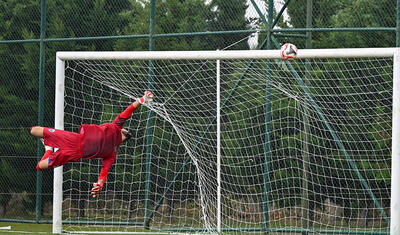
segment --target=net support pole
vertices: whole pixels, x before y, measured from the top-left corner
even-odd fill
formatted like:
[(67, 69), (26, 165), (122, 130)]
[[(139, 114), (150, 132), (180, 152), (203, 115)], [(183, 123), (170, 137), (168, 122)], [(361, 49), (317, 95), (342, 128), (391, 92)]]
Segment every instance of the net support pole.
[[(45, 37), (46, 19), (46, 0), (41, 0), (41, 15), (40, 38), (40, 48), (39, 71), (39, 88), (38, 111), (38, 125), (41, 126), (43, 125), (43, 116), (44, 90), (45, 68), (45, 45), (44, 41)], [(42, 172), (38, 171), (36, 177), (36, 221), (38, 224), (41, 219), (42, 203), (42, 182), (43, 176)], [(37, 159), (39, 162), (43, 153), (43, 149), (42, 144), (38, 139), (37, 144)]]
[[(56, 62), (56, 68), (55, 107), (55, 119), (54, 128), (64, 130), (64, 92), (65, 88), (64, 86), (65, 74), (64, 70), (65, 62), (57, 57)], [(54, 169), (53, 197), (53, 222), (52, 233), (62, 233), (62, 199), (63, 171), (63, 167), (59, 166)]]
[[(266, 62), (266, 70), (265, 105), (265, 124), (264, 147), (264, 156), (263, 179), (263, 207), (264, 219), (263, 224), (264, 230), (264, 234), (268, 234), (267, 232), (270, 228), (269, 208), (270, 198), (269, 200), (270, 186), (270, 163), (271, 159), (270, 138), (271, 125), (272, 113), (272, 89), (271, 85), (272, 71), (272, 62), (269, 58)], [(269, 31), (267, 35), (267, 49), (271, 49), (273, 45), (271, 40), (272, 36), (274, 5), (273, 0), (268, 0), (268, 19), (267, 26)]]
[(394, 54), (393, 67), (393, 111), (392, 122), (392, 159), (391, 186), (391, 209), (390, 233), (391, 235), (400, 234), (400, 169), (400, 49), (396, 49)]
[[(264, 146), (264, 160), (263, 181), (263, 206), (264, 220), (263, 222), (264, 232), (266, 235), (270, 225), (269, 220), (269, 200), (270, 180), (269, 175), (271, 156), (270, 141), (271, 119), (272, 114), (271, 112), (272, 108), (271, 99), (271, 78), (272, 72), (271, 74), (272, 63), (269, 58), (266, 62), (266, 69), (265, 102), (265, 123)], [(269, 31), (267, 35), (267, 48), (268, 50), (272, 48), (272, 40), (271, 42), (272, 34), (272, 29), (274, 9), (273, 0), (268, 0), (268, 23), (263, 17), (263, 20), (267, 25)], [(260, 14), (259, 8), (257, 12)]]
[(221, 234), (221, 136), (220, 115), (220, 108), (221, 110), (220, 101), (220, 60), (217, 60), (216, 76), (217, 78), (216, 85), (217, 95), (216, 93), (217, 113), (217, 165), (217, 232)]
[(265, 231), (268, 231), (270, 226), (269, 209), (269, 204), (270, 178), (269, 176), (270, 172), (270, 161), (271, 156), (270, 147), (270, 141), (271, 119), (272, 112), (271, 95), (271, 85), (270, 81), (271, 77), (271, 63), (268, 59), (267, 66), (267, 70), (266, 74), (267, 78), (266, 91), (265, 98), (266, 102), (265, 107), (265, 120), (264, 151), (264, 157), (263, 180), (263, 202), (264, 224), (263, 224)]
[[(302, 209), (302, 228), (307, 230), (309, 226), (309, 221), (312, 221), (310, 217), (310, 205), (309, 201), (310, 195), (309, 195), (310, 161), (309, 143), (310, 127), (309, 115), (308, 106), (306, 102), (304, 106), (303, 123), (304, 123), (303, 128), (304, 132), (303, 143), (303, 168), (302, 191), (302, 203), (301, 201)], [(307, 9), (306, 28), (312, 28), (312, 0), (307, 0)], [(310, 64), (308, 59), (306, 59), (305, 74), (305, 84), (308, 88), (310, 77)], [(311, 48), (312, 38), (312, 32), (306, 32), (306, 48), (309, 49)], [(304, 231), (301, 235), (306, 235), (309, 233)]]
[[(151, 165), (152, 139), (153, 131), (152, 133), (153, 114), (150, 108), (147, 113), (148, 113), (148, 117), (146, 129), (146, 171), (145, 200), (145, 213), (144, 228), (149, 229), (150, 224), (149, 214), (151, 187)], [(150, 0), (150, 24), (149, 28), (150, 32), (149, 43), (149, 51), (154, 51), (154, 41), (153, 34), (154, 36), (155, 15), (156, 11), (155, 4), (155, 0)], [(154, 74), (154, 70), (153, 61), (149, 59), (148, 66), (149, 67), (148, 74), (148, 90), (152, 91), (152, 81)]]

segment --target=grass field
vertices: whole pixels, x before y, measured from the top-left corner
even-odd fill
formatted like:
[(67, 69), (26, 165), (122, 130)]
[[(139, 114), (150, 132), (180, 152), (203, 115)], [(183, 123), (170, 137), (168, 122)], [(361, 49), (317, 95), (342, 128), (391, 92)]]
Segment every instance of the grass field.
[[(52, 225), (50, 224), (34, 224), (22, 223), (18, 223), (0, 222), (0, 228), (4, 228), (0, 230), (0, 234), (42, 234), (40, 235), (48, 234), (52, 234)], [(11, 226), (11, 228), (9, 229), (3, 229), (8, 227)]]
[[(29, 235), (33, 234), (44, 235), (48, 234), (52, 234), (52, 225), (50, 224), (36, 224), (22, 223), (18, 223), (0, 222), (0, 231), (0, 235), (13, 234), (29, 234)], [(164, 235), (167, 233), (155, 233), (143, 232), (143, 234), (150, 235), (158, 235), (162, 234)], [(93, 233), (90, 233), (90, 235), (93, 235)], [(137, 233), (140, 234), (140, 232)]]
[[(22, 223), (18, 223), (0, 222), (0, 235), (13, 234), (36, 234), (41, 235), (52, 234), (52, 225), (50, 224), (36, 224)], [(142, 234), (151, 235), (164, 235), (168, 233), (151, 233), (145, 231), (145, 229), (142, 233)], [(95, 235), (92, 233), (90, 233), (90, 235)], [(139, 235), (142, 232), (138, 232)], [(175, 233), (170, 233), (173, 234)]]
[[(22, 234), (36, 234), (41, 235), (52, 234), (52, 224), (36, 224), (22, 223), (18, 223), (0, 222), (0, 235)], [(137, 231), (136, 234), (149, 235), (167, 235), (165, 234), (175, 235), (179, 234), (180, 235), (189, 234), (196, 235), (196, 233), (178, 233), (170, 232), (172, 233), (164, 232), (149, 232), (147, 229), (142, 231)], [(302, 233), (284, 233), (280, 232), (276, 233), (274, 232), (269, 233), (272, 235), (278, 234), (281, 235), (300, 234)], [(381, 232), (376, 234), (389, 234), (388, 230), (387, 232)], [(95, 235), (95, 233), (90, 233), (90, 235)], [(329, 234), (335, 235), (336, 233), (331, 233)], [(105, 233), (99, 233), (97, 235), (103, 234)], [(114, 234), (124, 234), (115, 232), (117, 233)], [(236, 235), (240, 233), (234, 233)], [(247, 232), (242, 234), (248, 234)], [(344, 234), (342, 233), (338, 233), (336, 234)], [(73, 234), (78, 234), (77, 232)], [(67, 234), (69, 233), (64, 233)]]

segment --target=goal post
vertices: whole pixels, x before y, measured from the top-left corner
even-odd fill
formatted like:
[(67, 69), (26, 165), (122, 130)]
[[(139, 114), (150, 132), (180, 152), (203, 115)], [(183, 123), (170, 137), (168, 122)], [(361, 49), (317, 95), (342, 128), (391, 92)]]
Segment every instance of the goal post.
[[(55, 128), (63, 130), (64, 128), (64, 96), (65, 66), (65, 62), (57, 56), (56, 61), (56, 67), (55, 104)], [(63, 184), (63, 165), (54, 169), (53, 194), (53, 221), (52, 232), (57, 234), (62, 232), (62, 216)]]
[[(305, 233), (310, 232), (347, 234), (368, 233), (396, 234), (400, 232), (400, 185), (400, 152), (399, 148), (400, 134), (400, 50), (395, 48), (350, 48), (346, 49), (300, 49), (296, 59), (287, 61), (281, 59), (279, 50), (214, 51), (57, 52), (56, 71), (55, 128), (75, 131), (83, 121), (98, 124), (109, 122), (147, 87), (148, 61), (156, 61), (153, 75), (155, 102), (134, 112), (134, 120), (127, 122), (128, 128), (134, 133), (133, 142), (122, 145), (110, 178), (98, 199), (89, 199), (91, 181), (99, 172), (102, 163), (93, 159), (79, 163), (69, 163), (66, 171), (61, 167), (54, 168), (53, 233), (64, 232), (63, 223), (69, 225), (68, 232), (82, 232), (80, 226), (95, 232), (140, 232), (152, 221), (151, 230), (193, 232), (272, 232)], [(151, 162), (145, 162), (144, 130), (150, 128), (153, 134)], [(148, 109), (156, 114), (152, 126), (147, 128)], [(271, 117), (266, 119), (265, 102), (271, 102)], [(271, 88), (271, 100), (264, 99), (267, 85)], [(265, 134), (266, 120), (270, 120), (270, 130)], [(152, 177), (145, 179), (142, 173), (145, 169)], [(153, 187), (143, 186), (146, 180), (150, 180)], [(310, 170), (307, 179), (302, 178), (306, 169)], [(307, 116), (307, 123), (301, 123), (303, 116)], [(266, 150), (270, 159), (265, 162)], [(267, 73), (267, 62), (272, 70)], [(307, 77), (312, 81), (304, 82)]]
[(396, 234), (400, 233), (400, 197), (398, 196), (400, 192), (400, 140), (400, 49), (396, 49), (394, 52), (393, 65), (393, 105), (392, 128), (392, 157), (391, 194), (391, 217), (390, 230), (391, 234)]

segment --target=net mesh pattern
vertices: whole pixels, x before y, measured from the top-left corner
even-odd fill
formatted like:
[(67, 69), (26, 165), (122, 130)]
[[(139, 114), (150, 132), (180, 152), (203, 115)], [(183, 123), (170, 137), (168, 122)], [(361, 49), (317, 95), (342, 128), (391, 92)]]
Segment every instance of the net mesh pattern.
[[(187, 231), (216, 232), (219, 220), (223, 231), (260, 233), (264, 231), (293, 233), (307, 229), (315, 231), (369, 231), (384, 232), (389, 230), (390, 188), (390, 164), (392, 100), (392, 59), (349, 59), (294, 60), (289, 63), (279, 60), (225, 60), (220, 62), (221, 141), (220, 190), (217, 179), (217, 87), (216, 60), (100, 61), (67, 61), (65, 73), (65, 129), (77, 132), (81, 123), (100, 124), (111, 121), (147, 89), (155, 94), (154, 103), (140, 107), (123, 126), (132, 133), (132, 139), (121, 145), (116, 161), (109, 173), (108, 181), (97, 199), (90, 198), (90, 186), (96, 181), (102, 165), (99, 159), (84, 160), (64, 166), (63, 203), (63, 229), (70, 232), (86, 230), (95, 231)], [(221, 196), (221, 212), (217, 212), (218, 192)]]

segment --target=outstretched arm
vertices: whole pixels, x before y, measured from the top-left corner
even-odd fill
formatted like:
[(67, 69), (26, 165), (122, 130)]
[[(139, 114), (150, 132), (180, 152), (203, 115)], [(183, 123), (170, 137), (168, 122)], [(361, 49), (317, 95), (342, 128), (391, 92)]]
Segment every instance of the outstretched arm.
[(145, 91), (145, 93), (143, 97), (139, 98), (129, 106), (121, 113), (117, 116), (113, 122), (113, 123), (117, 125), (121, 128), (123, 127), (123, 125), (127, 119), (131, 116), (133, 112), (143, 104), (148, 103), (153, 101), (153, 99), (154, 95), (149, 91)]
[(106, 183), (108, 173), (110, 169), (116, 158), (116, 153), (111, 157), (102, 160), (103, 167), (102, 168), (97, 182), (93, 184), (93, 189), (92, 187), (91, 193), (93, 197), (97, 197), (99, 194), (104, 185), (105, 181)]
[[(119, 114), (113, 122), (115, 124), (122, 128), (125, 122), (137, 108), (143, 104), (147, 103), (152, 102), (154, 96), (150, 91), (146, 91), (143, 97), (139, 98), (128, 107), (121, 113)], [(103, 166), (102, 168), (97, 182), (93, 184), (93, 189), (92, 187), (91, 193), (93, 197), (97, 197), (102, 189), (107, 179), (107, 176), (110, 169), (116, 158), (116, 153), (111, 157), (103, 159)]]

